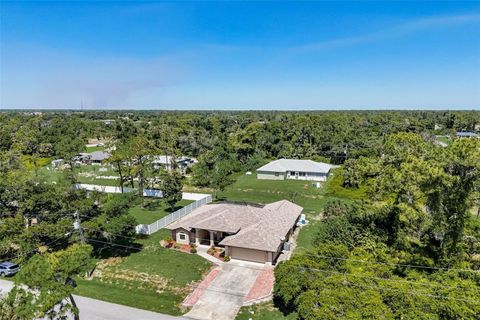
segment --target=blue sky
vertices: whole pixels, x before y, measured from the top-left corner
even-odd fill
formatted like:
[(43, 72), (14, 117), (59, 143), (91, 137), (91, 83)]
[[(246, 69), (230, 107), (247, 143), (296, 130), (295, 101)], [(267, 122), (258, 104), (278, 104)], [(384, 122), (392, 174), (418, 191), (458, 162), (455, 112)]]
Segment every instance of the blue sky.
[(369, 2), (365, 1), (295, 2), (278, 1), (164, 2), (89, 1), (79, 2), (8, 2), (2, 1), (0, 11), (0, 108), (79, 108), (82, 103), (85, 108), (198, 109), (480, 109), (480, 2), (412, 1)]

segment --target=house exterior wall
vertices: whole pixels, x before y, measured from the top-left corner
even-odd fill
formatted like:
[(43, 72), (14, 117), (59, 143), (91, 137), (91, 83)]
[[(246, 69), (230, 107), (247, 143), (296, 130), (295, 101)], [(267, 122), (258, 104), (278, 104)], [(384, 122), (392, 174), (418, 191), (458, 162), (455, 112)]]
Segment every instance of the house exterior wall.
[(295, 171), (288, 171), (286, 175), (287, 180), (288, 179), (296, 180), (315, 181), (326, 181), (328, 177), (329, 174), (322, 173), (308, 172), (298, 172), (298, 176)]
[(285, 173), (281, 172), (276, 172), (278, 173), (272, 172), (257, 172), (257, 179), (274, 180), (284, 180), (285, 178)]
[(277, 172), (278, 173), (273, 172), (259, 171), (257, 174), (257, 179), (274, 180), (281, 180), (290, 179), (294, 180), (317, 181), (326, 181), (329, 175), (324, 173), (306, 172), (298, 172), (298, 176), (295, 171), (288, 171), (287, 173)]
[[(174, 239), (177, 243), (184, 244), (189, 244), (194, 240), (194, 236), (192, 236), (192, 233), (188, 231), (181, 228), (180, 229), (172, 230), (172, 239)], [(183, 240), (182, 238), (182, 234), (184, 238)]]

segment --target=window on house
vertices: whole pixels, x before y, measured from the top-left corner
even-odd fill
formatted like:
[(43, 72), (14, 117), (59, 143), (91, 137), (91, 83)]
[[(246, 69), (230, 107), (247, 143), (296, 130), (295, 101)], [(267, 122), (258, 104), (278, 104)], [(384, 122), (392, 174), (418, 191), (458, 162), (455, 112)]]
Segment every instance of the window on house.
[(179, 233), (179, 239), (182, 240), (186, 240), (186, 235), (183, 233)]
[(279, 172), (275, 172), (275, 176), (279, 176)]
[(299, 176), (305, 176), (305, 172), (299, 172)]

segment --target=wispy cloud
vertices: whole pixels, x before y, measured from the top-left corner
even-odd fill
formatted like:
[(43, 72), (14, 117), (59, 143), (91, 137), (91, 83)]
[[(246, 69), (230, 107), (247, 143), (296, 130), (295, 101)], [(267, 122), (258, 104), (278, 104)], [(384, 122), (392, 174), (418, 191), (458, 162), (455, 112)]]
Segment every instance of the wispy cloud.
[[(141, 57), (136, 58), (117, 56), (83, 56), (79, 54), (30, 45), (13, 45), (4, 50), (2, 60), (1, 78), (10, 80), (2, 82), (2, 93), (0, 99), (2, 106), (35, 105), (58, 107), (74, 107), (79, 106), (81, 102), (87, 107), (121, 106), (128, 101), (129, 97), (140, 91), (148, 89), (161, 89), (181, 82), (190, 74), (187, 58), (188, 54), (178, 54), (147, 58)], [(21, 92), (30, 92), (22, 96)]]
[(300, 52), (305, 52), (332, 49), (340, 47), (350, 46), (388, 39), (402, 36), (419, 31), (432, 28), (452, 26), (454, 25), (470, 23), (476, 23), (480, 22), (480, 14), (467, 14), (465, 15), (456, 15), (450, 16), (432, 17), (415, 20), (396, 25), (385, 29), (375, 31), (370, 33), (347, 37), (327, 40), (296, 46), (290, 49), (291, 51)]

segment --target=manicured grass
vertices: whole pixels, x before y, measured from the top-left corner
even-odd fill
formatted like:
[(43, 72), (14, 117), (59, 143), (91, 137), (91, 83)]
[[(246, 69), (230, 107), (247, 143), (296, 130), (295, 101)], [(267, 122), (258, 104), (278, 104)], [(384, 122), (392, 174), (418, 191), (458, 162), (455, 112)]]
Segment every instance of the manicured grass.
[(236, 320), (250, 320), (248, 319), (257, 320), (297, 320), (298, 318), (297, 314), (293, 313), (285, 315), (277, 308), (270, 302), (266, 302), (268, 303), (264, 303), (251, 306), (242, 307), (237, 315)]
[(443, 136), (436, 136), (435, 138), (436, 140), (446, 144), (447, 145), (448, 145), (453, 142), (452, 141), (449, 137)]
[(323, 207), (327, 198), (323, 194), (322, 188), (314, 188), (311, 181), (287, 180), (260, 180), (256, 179), (256, 174), (250, 175), (240, 175), (234, 184), (226, 188), (226, 190), (219, 193), (218, 198), (230, 201), (246, 202), (262, 204), (266, 204), (281, 200), (288, 200), (298, 204), (304, 208), (304, 213), (311, 214), (318, 214)]
[[(143, 245), (142, 250), (133, 253), (122, 259), (120, 263), (106, 267), (102, 272), (102, 277), (91, 280), (78, 280), (78, 286), (75, 290), (75, 294), (82, 295), (93, 298), (158, 312), (179, 316), (182, 312), (180, 304), (189, 292), (188, 285), (201, 279), (211, 266), (209, 262), (197, 255), (184, 253), (161, 247), (159, 242), (171, 234), (169, 230), (163, 229), (147, 238), (136, 240), (137, 243)], [(162, 283), (162, 288), (156, 287), (155, 283)], [(123, 274), (134, 276), (132, 277), (119, 277)]]
[(91, 146), (87, 147), (86, 145), (85, 150), (85, 152), (89, 153), (97, 151), (104, 151), (105, 149), (105, 147), (103, 146)]
[(149, 290), (145, 289), (141, 290), (132, 286), (128, 281), (120, 281), (117, 283), (106, 283), (95, 279), (91, 280), (76, 279), (78, 285), (75, 290), (74, 294), (91, 298), (124, 305), (137, 308), (174, 315), (178, 315), (182, 314), (178, 306), (183, 300), (183, 296), (167, 291), (158, 293), (153, 290)]
[(302, 251), (310, 249), (313, 249), (313, 240), (318, 230), (318, 225), (322, 222), (314, 220), (309, 222), (307, 225), (302, 227), (299, 233), (297, 240), (297, 246), (296, 251)]
[(180, 209), (185, 206), (193, 202), (194, 201), (188, 200), (182, 200), (177, 203), (173, 211), (170, 208), (164, 201), (160, 200), (154, 200), (149, 202), (147, 206), (143, 208), (139, 205), (132, 207), (129, 211), (130, 214), (134, 216), (139, 224), (149, 224), (154, 222), (166, 216), (172, 212)]
[(303, 212), (311, 223), (301, 228), (297, 242), (297, 247), (305, 249), (313, 248), (312, 241), (317, 231), (319, 222), (319, 215), (328, 201), (334, 199), (349, 200), (362, 199), (366, 197), (366, 189), (349, 189), (342, 186), (343, 181), (338, 168), (325, 184), (324, 182), (320, 188), (314, 188), (311, 181), (289, 180), (257, 180), (255, 174), (249, 175), (238, 175), (235, 183), (230, 186), (223, 192), (219, 193), (218, 197), (227, 201), (248, 202), (252, 203), (265, 204), (285, 199), (293, 202), (303, 207)]
[(77, 176), (77, 181), (80, 183), (88, 184), (92, 184), (104, 186), (111, 186), (118, 187), (119, 185), (119, 183), (117, 179), (104, 179), (91, 177), (87, 177)]

